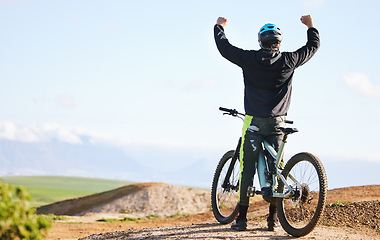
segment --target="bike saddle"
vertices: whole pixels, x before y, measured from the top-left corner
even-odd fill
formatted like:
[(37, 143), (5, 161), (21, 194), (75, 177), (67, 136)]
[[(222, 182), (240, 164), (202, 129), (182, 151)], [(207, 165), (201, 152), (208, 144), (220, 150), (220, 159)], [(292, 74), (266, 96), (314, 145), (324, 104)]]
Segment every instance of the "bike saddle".
[(297, 128), (280, 128), (282, 132), (283, 130), (284, 134), (291, 134), (299, 131), (298, 130)]

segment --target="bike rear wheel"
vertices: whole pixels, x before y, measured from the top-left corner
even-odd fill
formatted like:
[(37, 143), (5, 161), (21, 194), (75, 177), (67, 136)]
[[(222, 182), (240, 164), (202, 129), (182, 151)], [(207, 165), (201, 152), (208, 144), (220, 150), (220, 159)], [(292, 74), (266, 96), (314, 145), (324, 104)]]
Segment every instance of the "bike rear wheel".
[[(231, 223), (234, 220), (238, 213), (239, 189), (240, 164), (239, 159), (233, 159), (235, 151), (232, 150), (224, 154), (219, 163), (214, 174), (212, 185), (211, 194), (212, 211), (215, 217), (220, 223), (225, 224)], [(234, 164), (233, 168), (230, 176), (225, 186), (222, 186), (226, 177), (229, 168), (232, 162)]]
[[(321, 217), (326, 203), (327, 191), (327, 177), (323, 165), (317, 157), (309, 153), (299, 153), (292, 157), (285, 166), (282, 174), (286, 179), (287, 183), (296, 191), (290, 198), (282, 199), (278, 199), (278, 215), (280, 223), (286, 232), (293, 236), (298, 237), (304, 236), (310, 233), (316, 226)], [(286, 193), (288, 190), (282, 181), (279, 181), (278, 192), (282, 193)]]

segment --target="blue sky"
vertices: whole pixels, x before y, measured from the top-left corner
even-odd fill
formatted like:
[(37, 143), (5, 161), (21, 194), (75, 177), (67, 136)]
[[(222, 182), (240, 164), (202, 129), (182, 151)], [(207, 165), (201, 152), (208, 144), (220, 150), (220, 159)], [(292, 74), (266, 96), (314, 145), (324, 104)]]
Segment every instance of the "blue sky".
[[(80, 136), (84, 134), (91, 137), (92, 141), (126, 148), (131, 145), (138, 146), (133, 154), (138, 158), (151, 148), (163, 149), (160, 160), (144, 161), (140, 163), (159, 168), (181, 169), (202, 156), (212, 166), (225, 151), (234, 147), (241, 131), (242, 122), (222, 115), (218, 110), (219, 105), (243, 111), (243, 87), (241, 70), (221, 57), (215, 46), (212, 30), (218, 16), (229, 18), (226, 34), (232, 44), (245, 49), (258, 49), (257, 34), (259, 28), (268, 21), (278, 24), (284, 32), (281, 51), (294, 51), (306, 43), (306, 28), (299, 20), (302, 14), (311, 14), (321, 37), (321, 47), (313, 59), (295, 71), (292, 102), (288, 115), (300, 132), (290, 137), (286, 155), (290, 156), (301, 151), (309, 151), (324, 159), (345, 165), (369, 162), (380, 165), (380, 156), (375, 148), (379, 145), (380, 93), (380, 80), (377, 73), (377, 56), (380, 52), (377, 43), (380, 33), (377, 29), (379, 1), (312, 0), (274, 1), (269, 5), (259, 1), (124, 1), (80, 1), (0, 0), (0, 110), (0, 138), (28, 142), (46, 141), (54, 137), (73, 144), (81, 144)], [(380, 184), (380, 180), (375, 175), (366, 184)], [(181, 161), (181, 154), (187, 154), (186, 161)]]

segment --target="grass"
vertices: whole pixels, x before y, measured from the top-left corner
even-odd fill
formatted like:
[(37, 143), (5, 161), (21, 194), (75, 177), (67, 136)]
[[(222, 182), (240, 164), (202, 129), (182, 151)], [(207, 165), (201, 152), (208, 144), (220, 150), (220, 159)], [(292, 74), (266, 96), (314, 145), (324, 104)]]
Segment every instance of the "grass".
[(170, 216), (169, 218), (176, 218), (189, 216), (189, 214), (183, 214), (177, 213), (175, 214)]
[(138, 218), (126, 217), (122, 219), (108, 218), (110, 219), (103, 218), (96, 221), (98, 222), (105, 222), (109, 223), (120, 222), (137, 222), (147, 220), (155, 220), (160, 219), (160, 217), (156, 215), (150, 215), (145, 218)]
[[(156, 220), (161, 219), (161, 217), (157, 215), (153, 214), (154, 215), (150, 215), (144, 218), (139, 218), (141, 217), (136, 218), (130, 217), (126, 217), (121, 219), (113, 218), (102, 218), (95, 221), (99, 222), (105, 222), (109, 223), (122, 222), (137, 222), (151, 220)], [(189, 216), (189, 214), (183, 214), (177, 213), (173, 215), (166, 218), (178, 218), (184, 216)]]
[(328, 222), (322, 222), (321, 224), (325, 226), (329, 227), (333, 226), (333, 224)]
[(98, 222), (105, 222), (109, 223), (122, 222), (137, 222), (145, 220), (147, 220), (147, 218), (136, 218), (126, 217), (122, 219), (108, 218), (109, 219), (104, 218), (96, 220)]
[(61, 220), (66, 220), (70, 219), (66, 216), (59, 216), (52, 214), (42, 214), (43, 217), (44, 215), (44, 217), (49, 219), (52, 222), (60, 220), (63, 221)]
[(71, 177), (49, 176), (8, 176), (4, 177), (0, 177), (0, 179), (6, 183), (19, 186), (23, 186), (32, 196), (31, 206), (34, 207), (48, 204), (72, 198), (79, 197), (101, 192), (110, 190), (133, 183), (133, 182), (102, 179), (93, 178)]
[(344, 206), (350, 204), (349, 202), (343, 202), (340, 200), (337, 202), (331, 203), (326, 205), (327, 208), (336, 207)]
[[(161, 219), (161, 217), (153, 214), (154, 215), (150, 215), (144, 218), (140, 218), (126, 217), (122, 219), (110, 218), (102, 218), (95, 221), (99, 222), (105, 222), (109, 223), (122, 222), (137, 222), (151, 220), (156, 220)], [(186, 216), (189, 214), (176, 214), (167, 218), (177, 218), (181, 216)]]

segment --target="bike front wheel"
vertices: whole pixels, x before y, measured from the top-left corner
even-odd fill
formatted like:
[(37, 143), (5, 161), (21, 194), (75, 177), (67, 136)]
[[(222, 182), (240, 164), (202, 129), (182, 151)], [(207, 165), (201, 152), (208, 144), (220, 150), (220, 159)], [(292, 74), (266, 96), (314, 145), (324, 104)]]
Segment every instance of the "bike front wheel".
[[(220, 223), (225, 224), (231, 223), (234, 220), (238, 213), (239, 189), (240, 163), (238, 157), (234, 156), (235, 151), (232, 150), (223, 155), (215, 171), (212, 184), (211, 195), (212, 210), (215, 217)], [(229, 178), (226, 182), (225, 179), (229, 176)], [(230, 174), (228, 172), (231, 165)]]
[[(327, 177), (323, 165), (317, 157), (309, 153), (299, 153), (292, 157), (285, 166), (282, 174), (285, 178), (287, 183), (293, 191), (289, 198), (278, 199), (278, 215), (280, 223), (286, 232), (293, 236), (298, 237), (304, 236), (310, 233), (317, 225), (321, 217), (326, 203), (327, 191)], [(286, 193), (290, 191), (282, 181), (279, 181), (278, 192), (282, 193)]]

